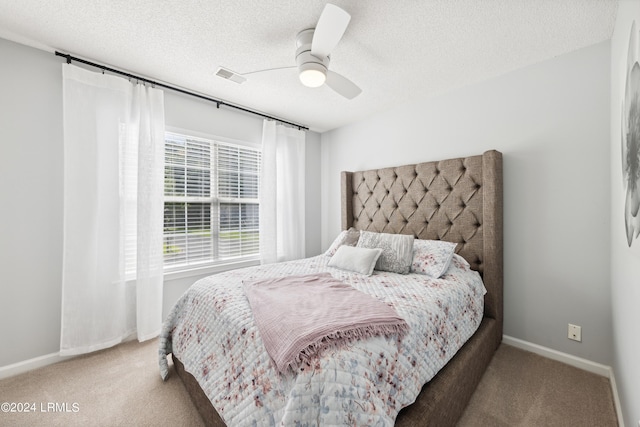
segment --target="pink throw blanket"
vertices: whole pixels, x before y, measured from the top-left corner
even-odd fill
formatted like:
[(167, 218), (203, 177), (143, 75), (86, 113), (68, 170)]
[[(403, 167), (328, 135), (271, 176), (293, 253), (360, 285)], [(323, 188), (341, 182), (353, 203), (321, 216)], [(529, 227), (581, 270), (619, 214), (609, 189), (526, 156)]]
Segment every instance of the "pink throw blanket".
[(290, 367), (295, 370), (328, 348), (341, 348), (353, 340), (375, 336), (398, 334), (402, 337), (410, 327), (396, 312), (392, 307), (367, 294), (361, 292), (334, 278), (328, 273), (308, 275), (283, 277), (247, 282), (243, 283), (254, 317), (267, 351), (274, 362), (279, 372), (283, 373)]

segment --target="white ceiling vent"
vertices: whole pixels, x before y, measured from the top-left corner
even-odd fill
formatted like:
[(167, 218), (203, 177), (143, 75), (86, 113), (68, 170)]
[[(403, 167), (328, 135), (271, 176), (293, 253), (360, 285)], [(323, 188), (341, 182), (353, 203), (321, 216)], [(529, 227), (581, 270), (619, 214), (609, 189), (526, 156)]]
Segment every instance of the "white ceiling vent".
[(222, 67), (219, 67), (217, 71), (216, 70), (216, 75), (223, 78), (234, 82), (240, 84), (247, 80), (246, 79), (246, 78), (241, 75), (230, 70)]

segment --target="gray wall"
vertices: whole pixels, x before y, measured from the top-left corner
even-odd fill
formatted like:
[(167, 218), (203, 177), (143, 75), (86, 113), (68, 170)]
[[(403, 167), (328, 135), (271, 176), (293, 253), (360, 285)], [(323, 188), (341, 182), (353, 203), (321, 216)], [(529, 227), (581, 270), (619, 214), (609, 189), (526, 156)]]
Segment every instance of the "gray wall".
[[(398, 165), (477, 154), (489, 149), (502, 150), (504, 164), (505, 334), (523, 340), (608, 365), (612, 362), (609, 253), (609, 145), (609, 64), (610, 46), (606, 42), (433, 98), (405, 105), (322, 135), (322, 195), (323, 247), (327, 247), (340, 230), (339, 172)], [(567, 340), (568, 322), (582, 326), (583, 343)]]
[(59, 351), (61, 308), (63, 178), (61, 61), (52, 55), (0, 39), (0, 154), (0, 254), (0, 328), (2, 339), (0, 355), (0, 366)]
[[(59, 351), (60, 324), (62, 245), (63, 156), (61, 59), (49, 53), (0, 39), (0, 149), (2, 164), (0, 169), (0, 325), (2, 336), (0, 367)], [(172, 92), (165, 91), (166, 125), (234, 139), (261, 143), (262, 118), (224, 108), (216, 109), (215, 104)], [(320, 163), (320, 134), (308, 131), (306, 149), (307, 235), (306, 250), (308, 256), (320, 254)], [(164, 299), (165, 315), (175, 301), (199, 276), (165, 280)]]
[(611, 281), (613, 325), (613, 366), (626, 425), (631, 427), (636, 426), (640, 419), (640, 322), (640, 240), (636, 239), (630, 249), (626, 240), (624, 218), (625, 194), (623, 193), (621, 159), (621, 107), (626, 76), (627, 55), (632, 23), (635, 19), (636, 31), (640, 30), (640, 4), (636, 1), (621, 1), (619, 7), (616, 25), (611, 43), (611, 128), (610, 147), (611, 169), (611, 198), (610, 202), (611, 216)]

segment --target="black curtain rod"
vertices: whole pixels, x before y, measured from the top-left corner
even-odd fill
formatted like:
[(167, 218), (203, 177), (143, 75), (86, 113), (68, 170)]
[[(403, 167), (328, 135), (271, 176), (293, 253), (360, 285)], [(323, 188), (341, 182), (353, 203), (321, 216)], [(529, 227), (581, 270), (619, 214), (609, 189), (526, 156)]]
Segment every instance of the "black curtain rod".
[(291, 126), (296, 127), (300, 130), (309, 130), (309, 128), (295, 123), (290, 122), (239, 106), (227, 103), (223, 101), (212, 98), (176, 87), (153, 81), (148, 79), (95, 63), (63, 53), (56, 51), (54, 55), (66, 58), (67, 63), (69, 64), (74, 61), (98, 68), (103, 69), (101, 70), (117, 74), (146, 83), (181, 93), (212, 102), (216, 104), (218, 109), (222, 105), (239, 110), (265, 118), (274, 120)]

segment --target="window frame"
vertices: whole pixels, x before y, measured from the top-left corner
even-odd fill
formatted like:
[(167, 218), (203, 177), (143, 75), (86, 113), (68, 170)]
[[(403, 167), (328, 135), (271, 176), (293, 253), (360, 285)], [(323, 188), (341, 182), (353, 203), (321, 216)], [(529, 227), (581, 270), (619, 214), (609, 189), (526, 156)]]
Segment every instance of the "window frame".
[[(163, 269), (165, 279), (171, 280), (201, 275), (203, 276), (219, 272), (256, 265), (260, 265), (260, 253), (230, 259), (205, 261), (189, 265), (182, 265), (168, 266), (164, 265), (164, 253), (163, 257)], [(258, 151), (262, 157), (262, 143), (241, 140), (205, 133), (188, 129), (165, 126), (165, 150), (167, 134), (174, 134), (182, 137), (203, 139), (211, 142), (211, 153), (215, 151), (213, 147), (215, 143), (228, 144)], [(217, 194), (218, 181), (214, 179), (215, 161), (211, 165), (210, 196), (204, 198), (211, 205), (211, 215), (214, 216), (214, 210), (219, 216), (219, 206), (229, 200), (239, 201), (243, 199), (236, 199), (221, 197)], [(187, 196), (166, 196), (163, 189), (163, 203), (179, 201), (183, 202)], [(212, 235), (218, 235), (219, 230), (211, 230)], [(260, 205), (259, 198), (253, 199), (255, 204)], [(210, 225), (213, 229), (214, 222), (212, 217)], [(258, 167), (258, 178), (261, 170)], [(165, 233), (163, 229), (163, 242)], [(163, 172), (163, 182), (165, 177)], [(217, 252), (217, 248), (212, 251)]]

